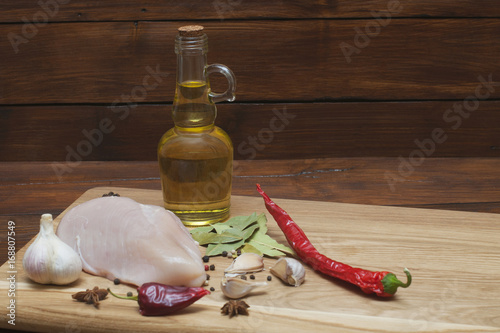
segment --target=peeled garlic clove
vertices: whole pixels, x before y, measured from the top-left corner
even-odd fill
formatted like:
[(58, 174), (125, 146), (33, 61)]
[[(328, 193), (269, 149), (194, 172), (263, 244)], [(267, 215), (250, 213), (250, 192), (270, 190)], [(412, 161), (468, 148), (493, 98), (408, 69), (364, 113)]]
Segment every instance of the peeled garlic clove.
[(280, 258), (276, 263), (270, 270), (272, 274), (276, 276), (286, 283), (293, 286), (297, 287), (301, 285), (305, 279), (305, 270), (302, 264), (297, 260), (293, 258)]
[(265, 286), (268, 284), (265, 282), (252, 282), (238, 278), (230, 278), (232, 277), (227, 278), (225, 277), (221, 282), (221, 289), (225, 296), (229, 298), (235, 299), (243, 297), (247, 295), (254, 289), (261, 286)]
[(58, 238), (54, 232), (52, 214), (43, 214), (40, 221), (40, 231), (36, 238), (26, 251), (23, 260), (23, 268), (29, 278), (36, 282), (43, 284), (51, 284), (64, 285), (72, 283), (78, 279), (82, 270), (82, 263), (78, 254), (68, 245)]
[(233, 261), (229, 267), (225, 270), (225, 274), (243, 274), (253, 272), (258, 272), (264, 269), (263, 257), (255, 253), (243, 253), (235, 259)]

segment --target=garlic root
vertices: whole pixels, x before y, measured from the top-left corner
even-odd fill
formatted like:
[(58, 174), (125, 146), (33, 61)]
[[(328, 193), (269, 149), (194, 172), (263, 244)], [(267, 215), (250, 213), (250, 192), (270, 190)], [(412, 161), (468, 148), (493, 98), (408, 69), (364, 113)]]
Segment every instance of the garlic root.
[(54, 231), (52, 214), (42, 214), (40, 222), (40, 231), (34, 241), (27, 250), (23, 258), (23, 267), (28, 277), (37, 283), (63, 285), (70, 284), (78, 279), (82, 270), (82, 263), (78, 254), (68, 245), (58, 238)]

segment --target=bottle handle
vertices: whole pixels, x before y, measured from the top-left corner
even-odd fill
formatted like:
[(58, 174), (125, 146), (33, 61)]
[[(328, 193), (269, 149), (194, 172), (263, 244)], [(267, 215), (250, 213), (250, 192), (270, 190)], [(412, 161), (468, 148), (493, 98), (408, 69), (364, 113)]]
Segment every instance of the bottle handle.
[(220, 73), (224, 75), (228, 81), (229, 85), (227, 90), (222, 93), (218, 93), (210, 92), (209, 95), (214, 103), (223, 101), (227, 101), (231, 102), (235, 100), (236, 79), (233, 73), (227, 66), (220, 64), (211, 64), (206, 67), (207, 76), (213, 73)]

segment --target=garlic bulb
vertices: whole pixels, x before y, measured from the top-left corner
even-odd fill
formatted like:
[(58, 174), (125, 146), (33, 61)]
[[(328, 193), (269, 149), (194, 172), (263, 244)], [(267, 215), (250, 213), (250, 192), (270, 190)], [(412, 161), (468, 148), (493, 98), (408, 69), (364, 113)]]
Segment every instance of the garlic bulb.
[(41, 284), (49, 284), (64, 285), (72, 283), (78, 279), (82, 270), (82, 263), (78, 254), (68, 245), (58, 238), (54, 232), (52, 214), (43, 214), (40, 221), (40, 231), (33, 243), (27, 249), (23, 258), (23, 266), (24, 270), (30, 279)]
[(235, 259), (233, 261), (229, 267), (224, 271), (226, 275), (231, 276), (244, 274), (254, 272), (258, 272), (264, 269), (263, 257), (255, 253), (243, 253)]
[(293, 286), (297, 287), (301, 285), (305, 279), (305, 270), (302, 264), (297, 260), (293, 258), (280, 258), (276, 263), (269, 271), (286, 283)]
[(238, 278), (231, 278), (224, 277), (221, 283), (221, 289), (225, 296), (229, 298), (235, 299), (243, 297), (250, 293), (254, 289), (261, 286), (267, 286), (267, 282), (252, 282)]

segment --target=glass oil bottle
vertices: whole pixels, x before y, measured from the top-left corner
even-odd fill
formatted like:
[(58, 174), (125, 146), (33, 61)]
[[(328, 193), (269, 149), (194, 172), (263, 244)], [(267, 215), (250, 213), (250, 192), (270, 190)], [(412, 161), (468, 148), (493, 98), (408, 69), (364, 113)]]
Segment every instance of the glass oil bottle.
[[(185, 26), (180, 28), (175, 41), (175, 51), (177, 55), (177, 72), (176, 87), (172, 113), (175, 126), (164, 134), (158, 145), (158, 157), (165, 208), (173, 212), (188, 226), (200, 226), (225, 220), (229, 217), (232, 174), (233, 147), (229, 136), (220, 128), (214, 125), (216, 114), (216, 101), (234, 101), (236, 83), (233, 73), (228, 67), (218, 64), (207, 65), (208, 39), (201, 26)], [(228, 80), (228, 88), (224, 93), (216, 94), (211, 91), (208, 75), (215, 72), (223, 74)]]

